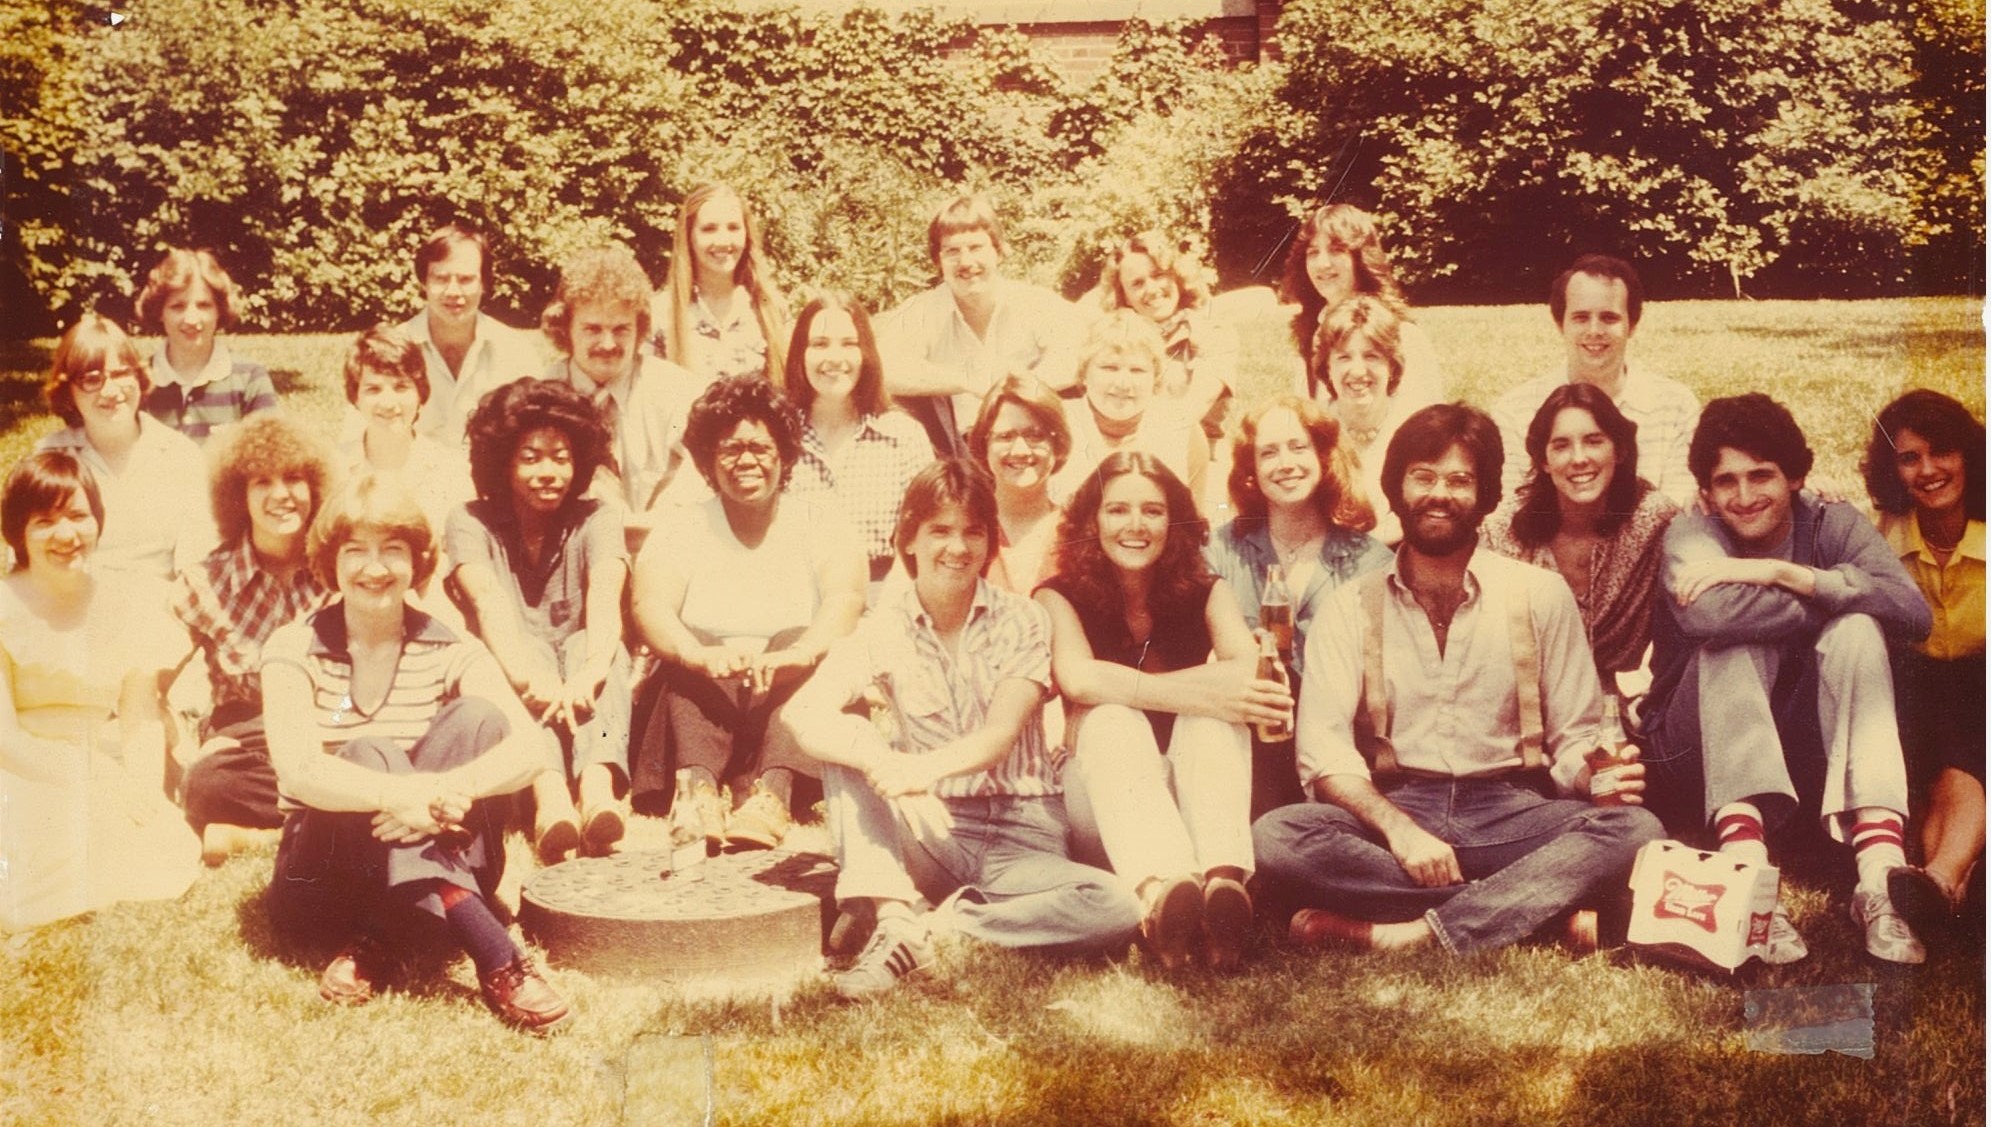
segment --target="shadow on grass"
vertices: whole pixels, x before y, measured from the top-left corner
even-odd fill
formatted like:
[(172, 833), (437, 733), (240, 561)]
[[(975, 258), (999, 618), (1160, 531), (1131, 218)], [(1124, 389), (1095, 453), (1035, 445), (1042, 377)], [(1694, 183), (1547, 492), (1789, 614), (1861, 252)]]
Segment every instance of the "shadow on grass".
[[(417, 998), (478, 999), (477, 992), (452, 981), (447, 972), (464, 955), (441, 920), (412, 910), (399, 916), (386, 943), (389, 951), (383, 978), (383, 987)], [(315, 979), (335, 955), (351, 942), (356, 932), (329, 924), (311, 936), (293, 940), (279, 934), (268, 908), (269, 887), (265, 886), (236, 904), (237, 934), (250, 955), (302, 972)]]

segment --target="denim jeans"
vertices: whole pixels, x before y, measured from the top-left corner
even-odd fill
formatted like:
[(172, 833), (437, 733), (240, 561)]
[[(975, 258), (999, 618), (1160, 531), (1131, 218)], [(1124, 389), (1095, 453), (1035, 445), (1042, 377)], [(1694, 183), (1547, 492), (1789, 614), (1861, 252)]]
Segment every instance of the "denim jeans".
[(1573, 799), (1549, 799), (1517, 779), (1417, 779), (1392, 786), (1385, 795), (1420, 827), (1453, 846), (1465, 883), (1428, 889), (1415, 884), (1380, 838), (1339, 805), (1314, 802), (1284, 807), (1265, 815), (1253, 826), (1260, 876), (1284, 898), (1377, 923), (1426, 919), (1441, 945), (1453, 953), (1500, 947), (1525, 939), (1559, 916), (1625, 884), (1639, 846), (1664, 836), (1658, 820), (1639, 807), (1601, 807)]
[(839, 902), (862, 898), (912, 901), (922, 895), (934, 903), (945, 902), (957, 932), (1003, 947), (1108, 950), (1125, 947), (1135, 936), (1142, 916), (1139, 903), (1114, 874), (1069, 859), (1062, 796), (997, 796), (943, 799), (953, 822), (950, 832), (929, 836), (917, 832), (858, 773), (840, 766), (827, 766), (823, 775), (828, 813), (841, 867), (836, 892)]

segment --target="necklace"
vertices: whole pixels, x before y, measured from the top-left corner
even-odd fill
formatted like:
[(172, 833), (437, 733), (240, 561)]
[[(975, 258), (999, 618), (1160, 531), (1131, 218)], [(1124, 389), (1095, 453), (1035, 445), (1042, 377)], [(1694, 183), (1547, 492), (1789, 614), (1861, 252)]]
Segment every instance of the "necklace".
[(1277, 558), (1282, 568), (1290, 570), (1294, 561), (1310, 548), (1318, 549), (1325, 535), (1313, 535), (1294, 542), (1284, 542), (1276, 534), (1270, 537)]

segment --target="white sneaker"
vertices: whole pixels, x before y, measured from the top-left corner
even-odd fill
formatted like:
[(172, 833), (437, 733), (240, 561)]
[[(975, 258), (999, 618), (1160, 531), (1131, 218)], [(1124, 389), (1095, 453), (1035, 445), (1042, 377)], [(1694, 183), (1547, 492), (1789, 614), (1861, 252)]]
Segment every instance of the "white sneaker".
[(1855, 890), (1851, 904), (1852, 919), (1863, 929), (1868, 953), (1877, 959), (1902, 964), (1920, 964), (1926, 960), (1926, 949), (1897, 911), (1886, 893)]
[(1780, 897), (1774, 910), (1764, 950), (1760, 957), (1763, 962), (1772, 965), (1785, 965), (1800, 961), (1808, 956), (1808, 947), (1790, 919), (1783, 901)]
[(841, 997), (854, 1000), (873, 997), (887, 992), (902, 979), (927, 969), (935, 957), (924, 923), (898, 916), (890, 916), (879, 921), (868, 944), (851, 969), (834, 977), (834, 987)]

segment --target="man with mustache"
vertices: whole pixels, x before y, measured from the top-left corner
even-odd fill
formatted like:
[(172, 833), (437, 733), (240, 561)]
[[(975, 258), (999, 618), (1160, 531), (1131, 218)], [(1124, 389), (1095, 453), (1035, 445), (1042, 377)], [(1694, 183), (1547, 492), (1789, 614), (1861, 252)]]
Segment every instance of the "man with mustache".
[(1606, 392), (1625, 416), (1637, 424), (1642, 475), (1664, 494), (1684, 507), (1693, 503), (1694, 483), (1686, 463), (1687, 444), (1700, 410), (1698, 399), (1682, 383), (1631, 365), (1626, 356), (1642, 315), (1643, 295), (1639, 275), (1628, 261), (1603, 254), (1584, 254), (1551, 283), (1549, 309), (1565, 345), (1566, 367), (1511, 388), (1494, 402), (1492, 414), (1500, 426), (1506, 453), (1501, 487), (1512, 494), (1531, 468), (1523, 440), (1529, 423), (1551, 390), (1560, 383), (1589, 383)]
[[(1835, 840), (1852, 844), (1859, 873), (1850, 908), (1871, 956), (1895, 963), (1921, 963), (1925, 949), (1896, 910), (1890, 889), (1929, 878), (1906, 865), (1903, 846), (1908, 794), (1887, 649), (1889, 640), (1911, 642), (1927, 635), (1933, 618), (1916, 585), (1874, 526), (1849, 504), (1823, 502), (1802, 490), (1814, 456), (1790, 411), (1765, 395), (1753, 393), (1709, 402), (1692, 439), (1688, 458), (1701, 491), (1702, 509), (1681, 513), (1666, 531), (1654, 634), (1653, 685), (1644, 708), (1656, 805), (1682, 833), (1714, 829), (1723, 852), (1761, 863), (1767, 861), (1766, 826), (1818, 824)], [(1769, 931), (1766, 962), (1793, 963), (1808, 952), (1780, 901)]]
[(1586, 762), (1600, 735), (1601, 694), (1579, 612), (1568, 586), (1554, 573), (1478, 550), (1478, 526), (1498, 501), (1503, 442), (1491, 417), (1463, 404), (1440, 404), (1413, 413), (1389, 442), (1381, 487), (1404, 532), (1393, 566), (1340, 587), (1309, 630), (1297, 723), (1300, 782), (1314, 801), (1273, 809), (1253, 827), (1260, 874), (1270, 896), (1297, 907), (1288, 934), (1296, 946), (1392, 950), (1436, 943), (1452, 953), (1498, 948), (1559, 927), (1580, 950), (1597, 944), (1595, 904), (1623, 887), (1637, 849), (1663, 833), (1657, 820), (1641, 808), (1644, 768), (1632, 757), (1595, 772)]
[(618, 245), (586, 250), (565, 263), (555, 296), (542, 316), (542, 328), (562, 356), (546, 372), (545, 378), (568, 383), (592, 400), (609, 426), (614, 463), (596, 474), (589, 496), (612, 499), (623, 506), (629, 545), (635, 551), (654, 523), (652, 508), (683, 462), (681, 436), (690, 403), (702, 388), (690, 371), (641, 350), (650, 333), (650, 284), (632, 252)]
[(937, 451), (944, 456), (966, 456), (962, 437), (971, 427), (987, 389), (1008, 375), (1032, 372), (1057, 391), (1072, 387), (1077, 379), (1076, 355), (1087, 325), (1075, 307), (1051, 290), (1005, 277), (1000, 269), (1007, 252), (1001, 224), (989, 202), (981, 196), (960, 196), (940, 208), (928, 226), (929, 255), (942, 281), (880, 316), (876, 324), (885, 359), (886, 385), (926, 427)]

